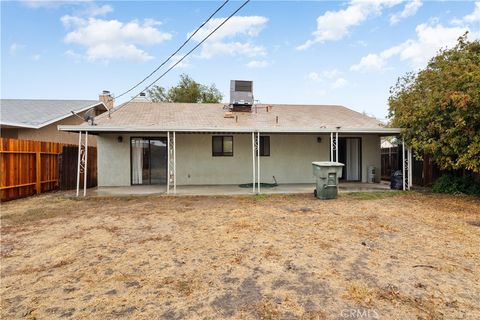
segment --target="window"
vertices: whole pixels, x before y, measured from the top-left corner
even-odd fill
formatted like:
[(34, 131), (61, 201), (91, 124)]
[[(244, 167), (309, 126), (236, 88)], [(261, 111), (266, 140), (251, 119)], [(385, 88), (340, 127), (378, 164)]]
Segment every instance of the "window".
[(270, 156), (270, 137), (268, 136), (260, 136), (260, 156)]
[(233, 136), (212, 136), (212, 155), (215, 156), (233, 156)]

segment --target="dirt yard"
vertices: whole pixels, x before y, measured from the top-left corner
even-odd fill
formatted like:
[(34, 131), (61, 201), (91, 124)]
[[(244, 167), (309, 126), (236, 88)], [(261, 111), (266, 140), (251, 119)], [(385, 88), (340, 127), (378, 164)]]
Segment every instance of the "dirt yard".
[(480, 199), (412, 193), (343, 194), (338, 200), (318, 201), (310, 195), (254, 197), (189, 197), (97, 198), (76, 200), (57, 193), (1, 204), (1, 319), (32, 318), (112, 319), (116, 318), (159, 319), (480, 319)]

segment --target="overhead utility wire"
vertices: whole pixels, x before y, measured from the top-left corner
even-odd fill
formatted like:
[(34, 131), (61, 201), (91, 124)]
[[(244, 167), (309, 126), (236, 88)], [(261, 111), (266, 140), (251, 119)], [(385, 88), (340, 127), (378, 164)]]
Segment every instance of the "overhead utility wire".
[[(142, 80), (129, 89), (115, 97), (116, 99), (121, 97), (130, 92), (146, 81), (148, 79), (162, 67), (169, 61), (188, 43), (203, 26), (211, 20), (213, 16), (221, 10), (229, 1), (230, 0), (227, 0), (219, 7), (209, 16), (207, 20), (206, 20), (191, 34), (182, 45), (165, 60), (155, 69)], [(110, 99), (113, 100), (113, 98)]]
[(251, 1), (247, 0), (218, 26), (203, 39), (194, 47), (189, 51), (180, 59), (170, 67), (139, 93), (134, 96), (128, 101), (121, 106), (123, 107), (125, 106), (134, 100), (139, 94), (146, 91), (147, 90), (163, 77), (176, 66), (180, 63), (189, 55), (195, 50), (202, 44), (221, 27), (238, 12), (247, 4)]

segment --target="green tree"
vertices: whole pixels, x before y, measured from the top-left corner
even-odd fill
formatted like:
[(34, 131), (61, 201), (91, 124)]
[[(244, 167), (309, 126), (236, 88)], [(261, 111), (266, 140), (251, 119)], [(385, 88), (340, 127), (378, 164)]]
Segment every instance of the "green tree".
[(399, 78), (395, 86), (391, 88), (389, 102), (389, 116), (393, 126), (402, 128), (401, 135), (412, 148), (417, 157), (427, 153), (443, 169), (467, 169), (476, 172), (480, 172), (480, 41), (468, 41), (466, 32), (458, 41), (454, 48), (440, 50), (438, 54), (430, 60), (426, 68), (415, 73), (411, 72)]
[(176, 86), (172, 87), (168, 91), (163, 87), (159, 86), (155, 86), (148, 90), (148, 94), (151, 100), (155, 102), (173, 102), (196, 103), (219, 103), (223, 97), (223, 96), (213, 83), (209, 86), (201, 84), (195, 81), (189, 76), (185, 74), (181, 74), (179, 83)]

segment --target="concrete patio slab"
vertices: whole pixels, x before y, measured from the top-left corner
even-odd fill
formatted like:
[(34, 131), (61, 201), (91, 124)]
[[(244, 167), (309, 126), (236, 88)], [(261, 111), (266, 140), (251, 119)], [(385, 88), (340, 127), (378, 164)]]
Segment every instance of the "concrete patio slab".
[[(193, 195), (211, 196), (226, 195), (246, 195), (253, 194), (252, 188), (242, 188), (237, 185), (189, 185), (185, 186), (177, 186), (175, 195), (171, 188), (170, 195), (182, 196)], [(116, 197), (129, 196), (166, 195), (166, 186), (162, 185), (144, 186), (110, 187), (104, 187), (92, 188), (87, 191), (88, 196), (96, 196), (100, 197), (107, 196)], [(341, 182), (339, 186), (339, 193), (360, 192), (369, 192), (390, 191), (389, 184), (383, 182), (370, 184), (369, 183), (349, 182)], [(304, 194), (312, 193), (315, 188), (315, 184), (284, 184), (269, 188), (265, 187), (261, 188), (261, 194)]]

